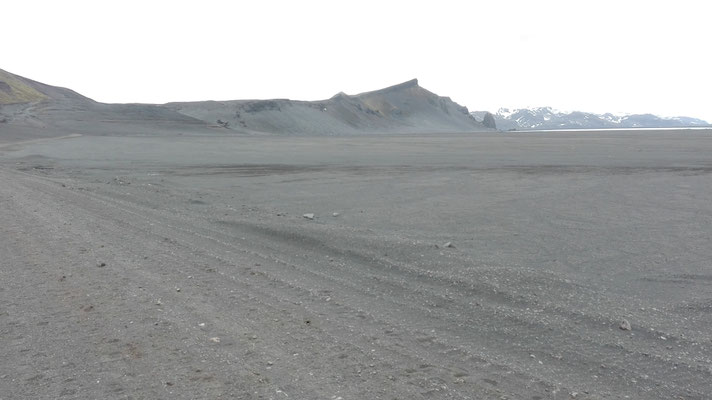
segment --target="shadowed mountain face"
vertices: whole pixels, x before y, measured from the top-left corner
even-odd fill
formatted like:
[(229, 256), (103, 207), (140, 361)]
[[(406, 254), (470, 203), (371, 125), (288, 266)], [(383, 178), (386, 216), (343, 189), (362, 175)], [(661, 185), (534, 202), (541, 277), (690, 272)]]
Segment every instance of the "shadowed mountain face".
[(420, 87), (415, 80), (384, 89), (352, 96), (340, 93), (328, 100), (308, 102), (282, 99), (266, 100), (206, 101), (160, 105), (138, 104), (107, 104), (96, 102), (73, 91), (40, 83), (0, 70), (0, 140), (6, 141), (58, 136), (75, 133), (96, 135), (137, 134), (224, 132), (302, 135), (339, 135), (377, 133), (462, 132), (487, 130), (466, 109), (446, 97), (440, 97)]

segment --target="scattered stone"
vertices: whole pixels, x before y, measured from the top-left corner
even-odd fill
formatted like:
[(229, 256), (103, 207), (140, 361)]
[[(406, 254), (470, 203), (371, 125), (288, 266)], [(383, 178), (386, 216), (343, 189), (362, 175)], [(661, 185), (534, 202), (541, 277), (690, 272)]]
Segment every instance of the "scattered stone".
[(106, 263), (102, 262), (97, 265), (99, 267), (105, 267), (106, 265)]
[(213, 338), (208, 339), (212, 342), (216, 343), (220, 343), (220, 338), (218, 337), (211, 337)]
[(341, 213), (335, 212), (331, 215), (334, 217), (338, 217), (340, 214)]
[(180, 292), (182, 290), (178, 287), (175, 288), (176, 292)]
[(632, 330), (631, 324), (626, 320), (625, 319), (620, 323), (619, 328), (619, 329), (628, 331)]
[(451, 243), (453, 242), (446, 242), (443, 246), (443, 247), (448, 248), (455, 248), (454, 244)]
[(306, 213), (308, 214), (304, 214), (303, 217), (309, 220), (313, 220), (315, 218), (315, 214), (311, 213)]

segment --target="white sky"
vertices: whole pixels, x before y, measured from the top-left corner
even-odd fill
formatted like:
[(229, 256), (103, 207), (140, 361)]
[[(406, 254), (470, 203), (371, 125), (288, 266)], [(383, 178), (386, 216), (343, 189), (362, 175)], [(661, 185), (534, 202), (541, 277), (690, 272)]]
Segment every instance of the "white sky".
[(41, 82), (71, 88), (98, 101), (163, 103), (171, 101), (282, 98), (313, 100), (328, 98), (340, 91), (352, 94), (373, 90), (417, 78), (422, 86), (472, 109), (496, 111), (500, 107), (550, 106), (561, 109), (600, 112), (650, 112), (665, 116), (683, 115), (712, 120), (712, 2), (707, 0), (489, 1), (320, 1), (312, 0), (270, 1), (48, 0), (4, 0), (0, 6), (0, 29), (4, 38), (0, 51), (0, 68)]

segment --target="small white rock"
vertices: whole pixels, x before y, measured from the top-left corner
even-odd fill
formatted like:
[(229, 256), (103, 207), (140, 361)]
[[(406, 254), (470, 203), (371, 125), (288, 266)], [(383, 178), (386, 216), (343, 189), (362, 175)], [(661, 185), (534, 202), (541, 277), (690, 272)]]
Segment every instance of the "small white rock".
[(220, 343), (220, 338), (218, 337), (211, 337), (213, 338), (208, 339), (212, 342), (216, 343)]
[(331, 215), (334, 217), (338, 217), (340, 214), (341, 213), (335, 212)]
[(311, 213), (306, 213), (308, 214), (304, 214), (303, 217), (307, 219), (312, 220), (315, 218), (315, 214)]

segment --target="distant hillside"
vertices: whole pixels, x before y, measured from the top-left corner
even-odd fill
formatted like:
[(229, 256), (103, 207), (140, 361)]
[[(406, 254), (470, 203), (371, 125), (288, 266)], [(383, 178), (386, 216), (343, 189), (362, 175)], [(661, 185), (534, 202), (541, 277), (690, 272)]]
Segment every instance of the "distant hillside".
[[(604, 114), (597, 114), (577, 111), (569, 113), (558, 112), (549, 107), (526, 109), (511, 109), (501, 108), (494, 116), (497, 128), (501, 130), (524, 130), (531, 129), (544, 130), (567, 129), (594, 129), (617, 128), (658, 128), (711, 126), (708, 122), (696, 118), (684, 117), (665, 118), (649, 114), (639, 114), (619, 116), (608, 113)], [(480, 119), (484, 116), (485, 112), (473, 112), (472, 115)]]
[(0, 141), (9, 141), (58, 136), (75, 133), (97, 135), (173, 134), (177, 132), (194, 133), (229, 133), (295, 135), (339, 135), (385, 133), (421, 133), (467, 132), (489, 130), (473, 117), (466, 108), (445, 97), (441, 97), (420, 87), (416, 79), (384, 89), (355, 95), (340, 93), (329, 99), (321, 101), (298, 101), (282, 99), (186, 102), (161, 105), (139, 104), (107, 104), (97, 102), (68, 89), (48, 85), (0, 70)]
[(95, 103), (92, 100), (77, 93), (69, 89), (52, 86), (31, 80), (8, 72), (0, 69), (0, 105), (4, 105), (28, 103), (49, 101), (54, 102)]
[(23, 80), (5, 71), (0, 70), (0, 105), (5, 105), (45, 100), (47, 96), (37, 90)]
[(57, 136), (76, 133), (85, 134), (140, 134), (149, 131), (163, 131), (177, 129), (208, 129), (203, 122), (178, 113), (161, 106), (141, 104), (108, 104), (100, 103), (79, 94), (72, 90), (48, 85), (0, 70), (0, 141), (8, 141)]
[(461, 132), (486, 130), (484, 126), (469, 114), (468, 110), (446, 97), (441, 97), (419, 86), (416, 79), (384, 89), (351, 96), (342, 92), (324, 101), (297, 101), (284, 99), (264, 100), (242, 100), (218, 102), (213, 101), (180, 103), (170, 103), (165, 106), (186, 115), (229, 129), (253, 133), (309, 134), (330, 135), (393, 132), (401, 133), (418, 132)]

